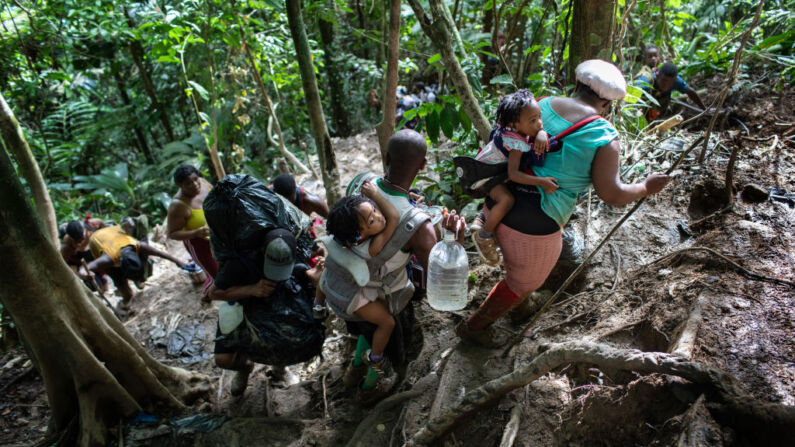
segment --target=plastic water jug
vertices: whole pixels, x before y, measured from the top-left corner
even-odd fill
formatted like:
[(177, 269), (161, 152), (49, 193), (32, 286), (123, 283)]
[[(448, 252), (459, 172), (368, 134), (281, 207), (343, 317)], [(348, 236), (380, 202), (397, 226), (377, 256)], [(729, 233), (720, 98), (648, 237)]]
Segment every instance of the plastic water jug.
[(446, 231), (443, 240), (434, 245), (429, 255), (427, 285), (427, 296), (429, 305), (436, 310), (450, 311), (463, 309), (467, 303), (467, 286), (469, 271), (467, 255), (464, 248), (455, 240), (453, 232)]

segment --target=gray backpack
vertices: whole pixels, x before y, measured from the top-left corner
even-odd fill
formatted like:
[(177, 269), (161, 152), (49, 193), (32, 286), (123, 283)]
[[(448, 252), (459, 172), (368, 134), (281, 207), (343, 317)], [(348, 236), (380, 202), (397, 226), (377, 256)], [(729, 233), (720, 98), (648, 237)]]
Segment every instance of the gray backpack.
[(379, 277), (380, 268), (403, 247), (424, 222), (431, 218), (415, 207), (404, 213), (392, 237), (381, 252), (371, 259), (366, 260), (337, 242), (330, 235), (317, 240), (325, 245), (327, 253), (324, 269), (319, 286), (326, 295), (327, 303), (338, 316), (350, 321), (364, 321), (359, 317), (353, 314), (354, 300), (357, 294), (364, 286), (372, 281), (381, 283), (380, 296), (384, 297), (392, 314), (397, 315), (407, 305), (413, 294), (415, 288), (408, 281), (406, 287), (395, 292), (390, 292), (391, 285), (406, 271), (405, 266)]

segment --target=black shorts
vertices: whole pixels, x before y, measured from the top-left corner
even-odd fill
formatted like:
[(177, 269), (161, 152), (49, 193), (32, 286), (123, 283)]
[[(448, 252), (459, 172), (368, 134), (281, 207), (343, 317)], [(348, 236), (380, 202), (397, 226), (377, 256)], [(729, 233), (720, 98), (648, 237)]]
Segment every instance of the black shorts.
[(216, 335), (214, 347), (214, 354), (222, 354), (235, 353), (239, 351), (240, 349), (232, 339), (226, 335), (222, 334), (220, 327), (218, 323), (216, 323)]
[[(535, 186), (531, 186), (512, 183), (507, 183), (508, 187), (515, 199), (515, 204), (505, 217), (500, 222), (508, 227), (525, 234), (532, 235), (546, 235), (554, 233), (560, 230), (560, 226), (542, 210), (540, 204), (541, 194)], [(485, 206), (490, 209), (496, 202), (487, 196)]]

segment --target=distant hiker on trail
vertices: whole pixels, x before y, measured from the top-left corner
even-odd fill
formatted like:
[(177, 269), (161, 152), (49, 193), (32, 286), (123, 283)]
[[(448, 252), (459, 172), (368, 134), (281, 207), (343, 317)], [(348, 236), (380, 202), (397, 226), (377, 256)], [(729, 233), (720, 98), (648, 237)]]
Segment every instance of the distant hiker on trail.
[(168, 237), (175, 240), (181, 240), (194, 261), (208, 276), (202, 291), (202, 299), (206, 299), (208, 290), (218, 272), (218, 266), (212, 254), (209, 239), (210, 230), (206, 223), (203, 207), (203, 201), (212, 188), (211, 184), (203, 178), (197, 169), (190, 165), (181, 165), (175, 171), (173, 177), (175, 183), (179, 188), (168, 208), (167, 223), (167, 229)]
[[(344, 197), (335, 204), (330, 213), (327, 223), (327, 231), (340, 244), (364, 260), (373, 259), (382, 251), (393, 235), (401, 216), (395, 207), (377, 188), (373, 182), (365, 181), (361, 189), (362, 194)], [(395, 326), (395, 320), (389, 312), (386, 301), (379, 296), (367, 296), (361, 291), (353, 297), (345, 310), (347, 314), (351, 313), (377, 326), (373, 334), (372, 348), (363, 352), (361, 358), (364, 364), (372, 368), (378, 375), (379, 386), (384, 392), (388, 392), (396, 385), (397, 377), (389, 361), (383, 354)], [(322, 290), (318, 288), (316, 304), (324, 307), (326, 298)]]
[(643, 76), (646, 79), (652, 79), (654, 71), (656, 71), (660, 63), (661, 59), (659, 48), (654, 45), (648, 45), (645, 49), (643, 54), (642, 67), (635, 77), (636, 81)]
[(273, 180), (272, 189), (278, 194), (284, 197), (306, 214), (310, 216), (313, 211), (324, 219), (328, 218), (329, 210), (328, 204), (321, 198), (308, 192), (303, 187), (297, 187), (294, 177), (289, 174), (281, 174)]
[(122, 298), (120, 305), (121, 309), (127, 309), (133, 294), (127, 280), (133, 280), (138, 288), (141, 289), (146, 279), (151, 273), (151, 267), (148, 261), (148, 256), (157, 256), (173, 262), (182, 268), (187, 265), (183, 262), (166, 252), (157, 249), (144, 242), (138, 240), (127, 234), (119, 225), (99, 229), (92, 234), (89, 240), (89, 247), (94, 260), (87, 264), (88, 272), (82, 266), (79, 270), (79, 275), (86, 280), (90, 274), (106, 272), (112, 279)]
[[(560, 188), (551, 194), (543, 193), (540, 187), (510, 184), (516, 203), (501, 222), (495, 233), (503, 255), (506, 277), (495, 286), (477, 311), (455, 328), (461, 338), (489, 347), (501, 346), (508, 339), (494, 330), (492, 323), (510, 311), (512, 320), (518, 322), (532, 315), (540, 305), (530, 298), (531, 293), (542, 285), (558, 260), (562, 248), (561, 228), (566, 224), (575, 208), (577, 197), (592, 185), (597, 195), (609, 205), (620, 206), (659, 192), (669, 182), (669, 177), (662, 174), (651, 174), (642, 183), (629, 185), (622, 183), (619, 178), (619, 146), (618, 133), (606, 119), (598, 118), (562, 139), (561, 151), (547, 153), (544, 166), (534, 168), (536, 175), (557, 178)], [(613, 64), (600, 60), (587, 60), (576, 68), (577, 83), (572, 97), (551, 97), (538, 101), (545, 131), (552, 135), (557, 135), (586, 118), (604, 114), (609, 111), (613, 101), (620, 100), (626, 95), (626, 83), (621, 72)], [(486, 199), (486, 210), (494, 206), (494, 200)]]
[[(83, 221), (72, 221), (59, 227), (59, 232), (61, 239), (60, 253), (67, 264), (77, 275), (83, 260), (90, 262), (94, 260), (89, 249), (89, 240), (92, 233), (98, 229), (106, 227), (105, 223), (102, 219), (96, 218), (92, 218), (88, 214)], [(107, 281), (104, 275), (97, 275), (95, 279), (98, 285), (103, 291), (107, 291)], [(89, 280), (84, 280), (87, 286), (93, 290), (93, 285)]]
[[(508, 180), (514, 183), (540, 187), (544, 192), (550, 194), (559, 188), (554, 177), (539, 177), (534, 174), (531, 167), (543, 164), (544, 155), (549, 148), (548, 134), (542, 130), (541, 111), (533, 95), (527, 90), (520, 90), (502, 98), (496, 112), (496, 127), (491, 133), (489, 143), (479, 151), (475, 159), (487, 164), (507, 164)], [(488, 265), (498, 265), (500, 259), (493, 233), (502, 219), (514, 205), (514, 198), (506, 184), (494, 185), (489, 192), (489, 197), (495, 202), (487, 219), (482, 213), (477, 216), (471, 228), (473, 240), (478, 251)]]
[[(397, 229), (384, 248), (374, 258), (366, 260), (351, 253), (331, 237), (321, 238), (327, 249), (326, 265), (319, 284), (326, 297), (326, 302), (337, 314), (346, 320), (348, 331), (355, 335), (363, 335), (371, 345), (377, 326), (349, 311), (349, 306), (357, 295), (362, 294), (369, 301), (374, 301), (382, 297), (396, 323), (384, 352), (394, 366), (401, 364), (405, 357), (404, 343), (411, 330), (413, 309), (409, 304), (415, 289), (407, 271), (407, 266), (415, 255), (420, 267), (427, 270), (429, 255), (438, 238), (429, 216), (416, 207), (409, 190), (417, 174), (425, 168), (427, 147), (424, 137), (412, 130), (405, 129), (397, 132), (389, 139), (386, 160), (386, 175), (380, 179), (371, 174), (359, 174), (348, 187), (348, 196), (369, 176), (381, 195), (394, 206), (401, 217)], [(368, 367), (361, 359), (363, 349), (357, 348), (358, 354), (348, 366), (343, 379), (346, 386), (356, 386), (367, 373)], [(375, 387), (364, 390), (360, 388), (357, 397), (364, 404), (372, 403), (387, 395), (386, 381), (379, 381)], [(463, 221), (453, 210), (445, 218), (443, 225), (450, 230), (459, 225), (463, 228)], [(463, 240), (464, 231), (459, 231), (459, 240)]]
[(230, 387), (233, 396), (243, 395), (255, 362), (270, 366), (273, 379), (280, 380), (285, 374), (285, 366), (307, 361), (321, 353), (325, 331), (323, 321), (314, 319), (312, 305), (316, 285), (323, 267), (322, 263), (312, 269), (307, 265), (312, 241), (308, 234), (310, 220), (298, 210), (290, 207), (268, 187), (250, 176), (228, 175), (216, 184), (204, 201), (205, 216), (211, 231), (211, 243), (219, 268), (214, 283), (210, 286), (209, 298), (225, 302), (218, 306), (218, 321), (215, 343), (215, 363), (220, 368), (237, 371)]
[[(670, 62), (666, 62), (659, 69), (652, 71), (651, 76), (642, 74), (638, 76), (636, 81), (640, 87), (652, 95), (659, 105), (654, 105), (647, 111), (646, 115), (647, 121), (651, 122), (667, 112), (671, 99), (671, 95), (674, 90), (685, 94), (704, 111), (706, 107), (695, 90), (686, 83), (678, 74), (677, 66)], [(652, 56), (650, 60), (656, 60)]]

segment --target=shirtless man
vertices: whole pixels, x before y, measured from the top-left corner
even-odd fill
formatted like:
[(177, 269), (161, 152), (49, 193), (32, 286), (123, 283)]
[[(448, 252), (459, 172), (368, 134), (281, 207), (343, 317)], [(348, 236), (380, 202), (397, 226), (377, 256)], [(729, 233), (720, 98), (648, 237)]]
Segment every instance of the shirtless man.
[(303, 187), (297, 187), (295, 180), (291, 174), (281, 174), (274, 179), (272, 186), (273, 191), (287, 199), (303, 212), (309, 216), (313, 211), (324, 219), (328, 217), (329, 209), (328, 204), (321, 198), (308, 192)]

